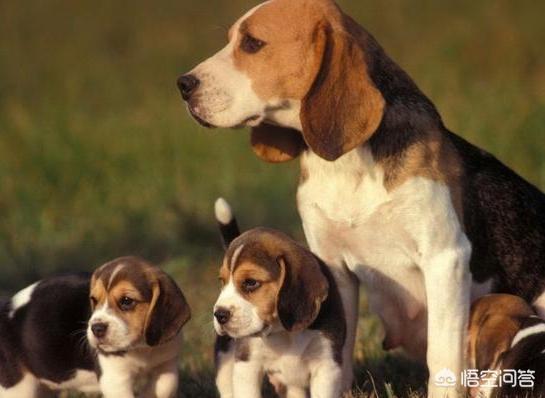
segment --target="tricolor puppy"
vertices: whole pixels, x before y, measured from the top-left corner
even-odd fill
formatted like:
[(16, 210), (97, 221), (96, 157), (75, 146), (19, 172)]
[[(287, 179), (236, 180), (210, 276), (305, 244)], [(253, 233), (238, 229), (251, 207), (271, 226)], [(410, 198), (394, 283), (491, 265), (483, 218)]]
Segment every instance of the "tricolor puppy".
[(338, 398), (341, 393), (341, 374), (342, 352), (345, 336), (345, 324), (340, 296), (330, 271), (316, 256), (284, 234), (274, 230), (263, 228), (250, 229), (230, 242), (238, 234), (236, 224), (226, 202), (221, 199), (216, 204), (216, 213), (227, 249), (220, 271), (220, 277), (223, 287), (214, 307), (214, 326), (219, 336), (216, 348), (217, 372), (217, 386), (222, 397), (256, 398), (261, 396), (261, 386), (264, 375), (268, 375), (278, 392), (282, 391), (289, 397), (306, 397), (308, 389), (313, 398)]
[(36, 398), (44, 388), (56, 390), (72, 389), (84, 392), (100, 392), (107, 398), (133, 398), (134, 379), (141, 376), (148, 380), (141, 396), (165, 398), (175, 396), (178, 382), (178, 354), (181, 342), (181, 328), (190, 316), (190, 310), (182, 293), (174, 281), (160, 269), (141, 259), (133, 257), (122, 257), (101, 266), (92, 274), (75, 274), (44, 279), (24, 289), (0, 306), (0, 397), (5, 398)]
[(269, 0), (247, 12), (230, 28), (226, 47), (178, 79), (179, 87), (191, 114), (204, 125), (225, 127), (252, 126), (251, 145), (259, 157), (275, 163), (300, 157), (301, 175), (296, 200), (309, 248), (330, 267), (336, 279), (346, 312), (347, 337), (343, 355), (343, 387), (351, 386), (353, 349), (355, 340), (359, 281), (366, 287), (370, 308), (383, 320), (386, 348), (404, 347), (410, 354), (427, 362), (430, 374), (429, 396), (457, 396), (462, 392), (435, 385), (434, 376), (446, 367), (458, 375), (465, 363), (467, 325), (471, 300), (484, 294), (499, 291), (519, 295), (536, 306), (539, 314), (545, 317), (545, 195), (489, 154), (449, 131), (433, 103), (423, 94), (407, 74), (387, 54), (373, 36), (342, 11), (332, 0)]
[(468, 367), (479, 371), (496, 370), (534, 371), (534, 388), (524, 388), (517, 385), (504, 383), (496, 389), (492, 386), (501, 384), (497, 379), (488, 381), (482, 379), (480, 388), (473, 388), (470, 396), (479, 398), (490, 397), (506, 398), (527, 397), (545, 397), (545, 322), (537, 316), (532, 308), (522, 299), (516, 296), (504, 294), (491, 294), (482, 297), (472, 304), (469, 324)]

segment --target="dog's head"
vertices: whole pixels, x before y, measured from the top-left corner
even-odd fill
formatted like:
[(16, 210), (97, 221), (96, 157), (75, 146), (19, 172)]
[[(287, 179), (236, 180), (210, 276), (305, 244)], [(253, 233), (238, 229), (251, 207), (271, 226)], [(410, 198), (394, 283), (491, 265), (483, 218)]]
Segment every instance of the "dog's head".
[(232, 242), (227, 250), (220, 272), (220, 277), (223, 287), (214, 308), (214, 324), (218, 335), (227, 334), (235, 338), (268, 332), (274, 328), (279, 327), (289, 331), (299, 331), (308, 327), (318, 315), (322, 302), (327, 298), (329, 286), (328, 282), (321, 270), (319, 260), (310, 252), (285, 235), (277, 231), (263, 228), (255, 228), (244, 233)]
[(87, 336), (91, 345), (100, 351), (108, 353), (123, 352), (139, 346), (154, 346), (170, 340), (178, 334), (181, 328), (190, 319), (190, 309), (179, 287), (169, 276), (157, 267), (139, 258), (133, 257), (122, 257), (103, 265), (94, 272), (91, 280), (90, 295), (92, 315), (88, 323)]
[[(267, 161), (278, 162), (292, 159), (308, 146), (324, 159), (333, 160), (365, 141), (377, 128), (381, 120), (385, 101), (368, 74), (366, 47), (369, 42), (376, 44), (371, 36), (346, 15), (330, 0), (270, 0), (252, 9), (239, 19), (229, 30), (227, 46), (178, 79), (178, 84), (190, 112), (202, 125), (224, 127), (252, 126), (252, 147), (259, 156)], [(373, 51), (382, 51), (377, 46)]]
[(507, 294), (489, 294), (478, 299), (472, 304), (469, 323), (467, 352), (470, 366), (477, 369), (497, 369), (499, 365), (502, 354), (510, 349), (513, 338), (520, 329), (523, 320), (535, 315), (533, 309), (522, 298)]

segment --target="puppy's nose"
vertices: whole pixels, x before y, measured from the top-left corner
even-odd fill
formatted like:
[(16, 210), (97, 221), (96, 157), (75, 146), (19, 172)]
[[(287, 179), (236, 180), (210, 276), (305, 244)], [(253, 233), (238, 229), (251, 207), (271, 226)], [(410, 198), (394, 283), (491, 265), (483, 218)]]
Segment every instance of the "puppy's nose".
[(199, 79), (198, 79), (193, 75), (189, 74), (187, 75), (183, 75), (177, 79), (177, 84), (179, 89), (181, 93), (183, 99), (187, 101), (191, 96), (200, 83)]
[(108, 324), (102, 322), (98, 322), (91, 325), (91, 330), (95, 337), (99, 338), (103, 338), (106, 334), (108, 328)]
[(229, 320), (231, 316), (231, 312), (229, 310), (219, 307), (214, 313), (214, 315), (218, 322), (222, 325), (226, 324)]

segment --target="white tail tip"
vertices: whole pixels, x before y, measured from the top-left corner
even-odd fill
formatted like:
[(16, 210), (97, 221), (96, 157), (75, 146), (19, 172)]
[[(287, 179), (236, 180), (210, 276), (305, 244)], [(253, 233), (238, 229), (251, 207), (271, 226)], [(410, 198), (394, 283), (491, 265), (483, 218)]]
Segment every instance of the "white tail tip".
[(226, 200), (220, 197), (216, 200), (214, 208), (215, 212), (215, 216), (218, 222), (225, 225), (229, 224), (232, 221), (233, 217), (232, 211), (230, 206)]

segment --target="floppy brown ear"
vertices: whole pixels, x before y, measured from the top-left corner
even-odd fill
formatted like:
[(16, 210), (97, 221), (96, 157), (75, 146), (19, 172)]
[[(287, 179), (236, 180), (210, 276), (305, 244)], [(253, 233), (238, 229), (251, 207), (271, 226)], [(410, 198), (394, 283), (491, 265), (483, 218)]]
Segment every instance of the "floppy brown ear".
[(176, 336), (184, 324), (189, 320), (191, 315), (189, 306), (183, 294), (178, 286), (171, 277), (161, 271), (157, 271), (157, 276), (152, 287), (152, 298), (148, 315), (146, 319), (145, 334), (146, 343), (150, 346), (154, 346), (168, 341)]
[(510, 348), (511, 342), (519, 329), (520, 323), (515, 319), (499, 315), (487, 315), (483, 321), (482, 326), (479, 330), (475, 344), (476, 356), (476, 365), (477, 369), (496, 369), (499, 364), (499, 360), (501, 355)]
[(368, 73), (363, 48), (366, 33), (347, 17), (343, 17), (343, 23), (337, 23), (334, 28), (327, 22), (318, 23), (314, 37), (316, 58), (322, 62), (317, 64), (316, 78), (301, 105), (301, 119), (305, 141), (314, 152), (326, 160), (334, 160), (367, 140), (379, 126), (382, 118), (385, 101), (379, 90), (374, 86)]
[(282, 284), (277, 297), (277, 310), (279, 318), (284, 328), (289, 331), (300, 331), (308, 328), (316, 318), (320, 310), (322, 302), (328, 297), (329, 283), (321, 270), (317, 259), (309, 253), (288, 253), (278, 258), (277, 261), (280, 266), (283, 277)]
[(267, 123), (263, 123), (251, 129), (251, 145), (254, 152), (259, 158), (268, 162), (275, 163), (283, 162), (291, 160), (297, 157), (306, 147), (300, 132), (296, 130), (273, 125)]

